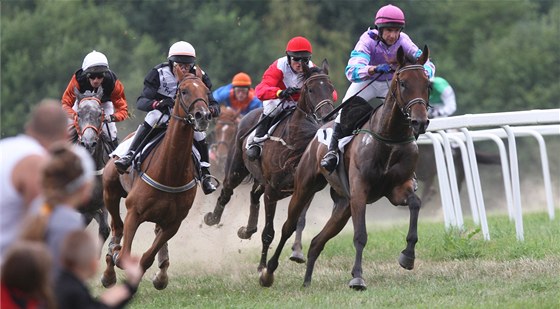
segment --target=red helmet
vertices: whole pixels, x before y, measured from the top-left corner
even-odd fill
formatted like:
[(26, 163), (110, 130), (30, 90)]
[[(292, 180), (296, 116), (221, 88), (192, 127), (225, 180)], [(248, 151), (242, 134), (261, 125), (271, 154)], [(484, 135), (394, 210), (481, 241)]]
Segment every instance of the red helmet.
[(375, 24), (378, 29), (393, 27), (396, 28), (403, 28), (405, 25), (405, 18), (404, 14), (401, 9), (395, 6), (389, 4), (380, 8), (377, 13), (375, 19)]
[(310, 57), (312, 53), (312, 47), (309, 41), (305, 38), (301, 36), (298, 36), (293, 38), (287, 43), (286, 50), (287, 55), (294, 57)]

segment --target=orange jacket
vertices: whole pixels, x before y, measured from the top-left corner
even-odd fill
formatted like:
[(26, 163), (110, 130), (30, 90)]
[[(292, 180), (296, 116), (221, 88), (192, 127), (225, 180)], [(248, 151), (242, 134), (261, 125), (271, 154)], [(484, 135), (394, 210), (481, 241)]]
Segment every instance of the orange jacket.
[[(103, 102), (112, 101), (114, 108), (114, 116), (116, 122), (122, 121), (128, 117), (127, 103), (124, 91), (124, 87), (120, 81), (116, 78), (115, 74), (109, 71), (102, 84), (104, 91), (101, 101)], [(86, 77), (82, 74), (81, 69), (73, 75), (61, 99), (63, 108), (72, 119), (76, 113), (72, 108), (74, 105), (76, 98), (74, 92), (74, 88), (76, 88), (82, 93), (88, 90), (93, 90)]]

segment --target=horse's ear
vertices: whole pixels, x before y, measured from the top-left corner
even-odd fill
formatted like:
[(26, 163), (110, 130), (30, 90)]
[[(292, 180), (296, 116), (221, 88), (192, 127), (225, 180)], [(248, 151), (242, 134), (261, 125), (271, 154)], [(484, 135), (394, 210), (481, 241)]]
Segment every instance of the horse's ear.
[(328, 72), (329, 68), (329, 64), (326, 58), (322, 61), (322, 62), (321, 66), (323, 71), (324, 71), (324, 73), (328, 75), (329, 74)]
[(182, 81), (184, 77), (184, 75), (182, 71), (178, 66), (174, 65), (173, 68), (173, 72), (175, 76), (176, 76), (178, 81)]
[(82, 100), (80, 99), (83, 99), (84, 96), (80, 92), (77, 88), (78, 87), (74, 87), (74, 93), (78, 102)]
[(422, 65), (426, 63), (429, 58), (429, 49), (427, 45), (425, 45), (423, 49), (423, 52), (421, 56), (417, 61), (417, 63)]
[(102, 86), (101, 85), (98, 89), (96, 94), (95, 97), (101, 100), (101, 99), (103, 96), (104, 91)]
[(406, 63), (405, 55), (404, 50), (402, 46), (399, 46), (398, 50), (397, 51), (397, 62), (399, 67), (403, 67)]

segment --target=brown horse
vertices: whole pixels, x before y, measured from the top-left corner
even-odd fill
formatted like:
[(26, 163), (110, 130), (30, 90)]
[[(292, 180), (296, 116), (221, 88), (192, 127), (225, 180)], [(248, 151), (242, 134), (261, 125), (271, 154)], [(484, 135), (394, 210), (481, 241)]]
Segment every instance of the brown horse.
[[(169, 263), (167, 241), (176, 234), (182, 222), (186, 217), (194, 201), (196, 192), (195, 169), (191, 152), (194, 130), (206, 130), (211, 117), (208, 108), (208, 89), (197, 76), (190, 74), (183, 76), (179, 70), (175, 70), (180, 81), (166, 134), (162, 141), (148, 156), (141, 165), (139, 174), (134, 171), (129, 174), (120, 175), (114, 165), (114, 158), (109, 161), (103, 174), (105, 203), (112, 218), (112, 235), (106, 260), (107, 267), (102, 277), (102, 283), (106, 287), (116, 283), (114, 265), (119, 266), (119, 259), (130, 254), (133, 239), (139, 225), (143, 222), (154, 222), (156, 236), (152, 245), (141, 257), (140, 264), (145, 272), (153, 263), (158, 253), (158, 265), (160, 269), (153, 281), (155, 289), (164, 289), (168, 282), (167, 270)], [(125, 202), (127, 210), (124, 224), (120, 217), (119, 204), (121, 198), (126, 198)], [(123, 237), (122, 249), (119, 243)]]
[[(265, 266), (268, 249), (274, 237), (273, 219), (278, 201), (291, 195), (293, 191), (294, 173), (302, 153), (320, 126), (320, 119), (333, 110), (333, 96), (334, 88), (328, 76), (328, 63), (324, 60), (321, 67), (308, 68), (304, 65), (304, 82), (299, 100), (295, 109), (291, 115), (279, 123), (270, 139), (264, 142), (263, 148), (260, 160), (250, 161), (246, 155), (246, 148), (247, 138), (241, 138), (258, 122), (262, 109), (255, 110), (247, 114), (242, 120), (239, 126), (235, 146), (230, 151), (226, 167), (226, 174), (221, 192), (213, 212), (206, 214), (205, 223), (209, 225), (219, 224), (225, 205), (229, 202), (234, 189), (250, 174), (254, 180), (250, 196), (250, 213), (247, 226), (239, 228), (238, 236), (243, 239), (249, 239), (257, 230), (257, 226), (260, 196), (264, 193), (265, 213), (265, 226), (262, 233), (262, 252), (258, 270)], [(295, 255), (297, 259), (301, 255), (301, 239), (298, 244), (294, 244), (294, 248), (298, 251)]]
[[(365, 218), (366, 204), (374, 202), (384, 196), (394, 205), (408, 205), (410, 210), (410, 221), (406, 249), (402, 251), (399, 260), (400, 265), (406, 269), (413, 269), (415, 254), (415, 245), (417, 241), (417, 222), (421, 201), (415, 193), (415, 185), (414, 172), (418, 156), (418, 149), (414, 138), (424, 132), (429, 122), (427, 115), (427, 108), (429, 92), (429, 82), (422, 65), (427, 61), (429, 52), (426, 46), (418, 64), (406, 65), (404, 53), (401, 46), (396, 54), (398, 66), (390, 85), (389, 93), (383, 105), (378, 108), (361, 128), (355, 131), (356, 136), (347, 146), (336, 172), (330, 174), (320, 167), (319, 162), (328, 149), (315, 138), (304, 153), (296, 172), (294, 193), (289, 205), (288, 218), (282, 227), (282, 237), (274, 254), (260, 275), (260, 284), (267, 287), (272, 285), (280, 254), (285, 243), (296, 228), (296, 222), (301, 212), (311, 201), (315, 193), (324, 188), (328, 182), (331, 186), (331, 196), (334, 202), (332, 215), (321, 232), (312, 240), (308, 253), (307, 269), (304, 281), (304, 287), (310, 285), (314, 265), (326, 242), (340, 232), (351, 216), (354, 229), (355, 262), (352, 271), (353, 278), (349, 283), (350, 287), (360, 290), (367, 288), (362, 276), (362, 253), (367, 241), (367, 235)], [(368, 104), (361, 98), (355, 96), (353, 100), (361, 100), (363, 104)]]
[(108, 213), (103, 201), (102, 173), (106, 163), (109, 159), (109, 154), (115, 149), (111, 139), (102, 130), (104, 115), (100, 99), (103, 94), (102, 88), (96, 93), (88, 93), (82, 94), (75, 87), (74, 92), (78, 101), (76, 115), (73, 122), (72, 127), (71, 141), (81, 145), (86, 148), (93, 158), (96, 168), (96, 174), (94, 186), (90, 202), (80, 207), (79, 210), (84, 217), (85, 225), (89, 225), (94, 218), (99, 225), (98, 230), (99, 236), (104, 244), (110, 233), (110, 228), (108, 222)]
[(240, 111), (237, 111), (229, 107), (223, 107), (222, 105), (220, 115), (217, 120), (214, 129), (213, 136), (214, 136), (212, 145), (210, 147), (211, 152), (210, 157), (211, 163), (215, 170), (223, 176), (225, 172), (225, 168), (229, 150), (234, 144), (235, 137), (237, 132), (237, 127), (241, 119)]

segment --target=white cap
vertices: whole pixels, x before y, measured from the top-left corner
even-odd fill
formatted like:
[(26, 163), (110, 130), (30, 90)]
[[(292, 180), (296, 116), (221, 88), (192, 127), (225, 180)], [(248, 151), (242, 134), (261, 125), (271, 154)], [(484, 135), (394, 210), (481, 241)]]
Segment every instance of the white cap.
[(168, 60), (175, 61), (174, 58), (196, 58), (196, 53), (194, 48), (190, 43), (183, 41), (178, 41), (171, 46), (169, 50), (168, 56)]
[(83, 72), (92, 67), (99, 67), (97, 66), (109, 68), (109, 66), (107, 58), (104, 54), (93, 50), (93, 51), (86, 55), (83, 61), (82, 68)]

